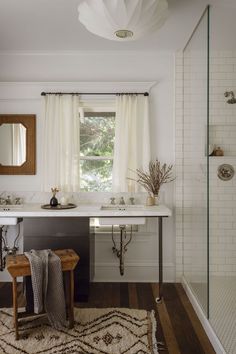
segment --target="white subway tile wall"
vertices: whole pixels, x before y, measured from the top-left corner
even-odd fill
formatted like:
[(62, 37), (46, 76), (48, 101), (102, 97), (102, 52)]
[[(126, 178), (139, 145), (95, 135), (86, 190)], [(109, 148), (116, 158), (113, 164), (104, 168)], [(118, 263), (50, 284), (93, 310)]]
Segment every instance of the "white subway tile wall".
[(175, 58), (175, 123), (175, 156), (176, 178), (175, 182), (176, 200), (175, 214), (176, 224), (176, 280), (179, 281), (183, 273), (183, 52), (177, 52)]
[[(225, 163), (230, 164), (236, 169), (236, 104), (229, 104), (224, 96), (225, 91), (236, 91), (236, 52), (232, 51), (211, 52), (210, 63), (210, 99), (209, 104), (210, 112), (209, 143), (224, 150), (224, 156), (217, 157), (211, 156), (209, 169), (210, 181), (210, 275), (236, 276), (236, 176), (230, 181), (221, 181), (217, 175), (217, 170), (220, 165)], [(183, 188), (185, 199), (185, 208), (193, 198), (205, 198), (196, 190), (191, 192), (191, 182), (188, 186), (188, 178), (194, 175), (199, 176), (199, 171), (192, 171), (192, 158), (197, 155), (201, 148), (206, 149), (206, 131), (204, 135), (197, 133), (197, 121), (195, 128), (195, 135), (191, 134), (192, 127), (185, 122), (183, 126), (183, 53), (176, 53), (176, 73), (175, 77), (176, 93), (175, 107), (176, 129), (176, 172), (177, 176), (176, 183), (176, 276), (179, 280), (183, 272), (183, 218), (182, 214), (183, 202)], [(189, 88), (189, 96), (185, 98), (185, 116), (194, 113), (187, 110), (194, 109), (195, 119), (201, 123), (202, 116), (201, 105), (197, 106), (197, 98), (191, 100), (191, 104), (188, 108), (192, 93), (191, 81), (199, 79), (200, 72), (193, 70), (188, 74), (185, 67), (185, 87)], [(189, 261), (193, 263), (191, 250), (194, 246), (201, 251), (201, 239), (194, 238), (189, 245), (186, 241), (184, 246), (185, 258), (185, 263)], [(189, 211), (185, 210), (184, 224), (185, 238), (188, 232), (193, 235), (191, 206)], [(203, 162), (202, 178), (204, 178), (206, 171), (205, 163)], [(185, 174), (183, 177), (183, 153), (185, 158), (184, 165)], [(199, 84), (199, 98), (203, 88)], [(195, 273), (201, 275), (201, 266)], [(202, 65), (196, 65), (197, 70)], [(196, 80), (194, 88), (196, 95)], [(196, 148), (196, 155), (192, 150)], [(189, 62), (185, 60), (185, 66)], [(189, 86), (186, 82), (189, 78)], [(202, 151), (203, 161), (204, 156)]]

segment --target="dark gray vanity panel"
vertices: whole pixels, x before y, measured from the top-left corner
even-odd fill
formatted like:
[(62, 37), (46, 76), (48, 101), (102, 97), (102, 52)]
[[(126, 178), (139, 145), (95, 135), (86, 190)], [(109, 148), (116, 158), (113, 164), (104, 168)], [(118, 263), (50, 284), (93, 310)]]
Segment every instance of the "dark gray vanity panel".
[(75, 301), (87, 301), (89, 293), (89, 289), (90, 275), (94, 273), (93, 267), (94, 263), (94, 235), (89, 224), (89, 218), (85, 217), (35, 217), (31, 218), (24, 218), (23, 223), (24, 245), (24, 251), (28, 251), (32, 249), (62, 249), (69, 248), (73, 249), (78, 253), (80, 260), (74, 272), (75, 278)]

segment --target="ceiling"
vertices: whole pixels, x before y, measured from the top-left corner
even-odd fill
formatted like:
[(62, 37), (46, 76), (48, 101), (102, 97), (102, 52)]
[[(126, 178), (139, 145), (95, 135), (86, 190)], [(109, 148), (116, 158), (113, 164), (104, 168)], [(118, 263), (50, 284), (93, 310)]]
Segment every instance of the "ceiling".
[[(0, 0), (0, 52), (11, 51), (86, 51), (169, 51), (174, 51), (183, 48), (206, 6), (208, 0), (168, 0), (169, 6), (169, 16), (163, 27), (158, 31), (137, 41), (122, 43), (103, 39), (88, 32), (78, 20), (77, 6), (82, 0)], [(235, 0), (212, 0), (209, 2), (219, 4), (223, 3), (228, 5), (234, 7)], [(234, 24), (235, 15), (232, 19)]]

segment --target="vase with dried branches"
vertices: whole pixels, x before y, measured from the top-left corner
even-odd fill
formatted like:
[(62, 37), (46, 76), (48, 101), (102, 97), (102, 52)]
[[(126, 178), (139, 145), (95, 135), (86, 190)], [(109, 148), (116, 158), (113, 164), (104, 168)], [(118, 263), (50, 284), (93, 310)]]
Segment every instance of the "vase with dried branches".
[[(165, 163), (163, 165), (158, 159), (152, 160), (149, 163), (148, 172), (141, 169), (136, 169), (137, 179), (128, 178), (135, 181), (141, 185), (148, 193), (149, 194), (149, 198), (153, 198), (153, 204), (158, 204), (159, 192), (162, 185), (173, 181), (175, 178), (173, 175), (172, 168), (173, 170), (173, 165), (168, 165)], [(149, 200), (149, 204), (150, 206), (150, 202)]]
[(50, 203), (51, 207), (56, 207), (58, 204), (58, 199), (56, 197), (56, 193), (60, 192), (58, 191), (60, 190), (56, 187), (52, 188), (51, 189), (53, 195), (51, 199), (50, 198)]

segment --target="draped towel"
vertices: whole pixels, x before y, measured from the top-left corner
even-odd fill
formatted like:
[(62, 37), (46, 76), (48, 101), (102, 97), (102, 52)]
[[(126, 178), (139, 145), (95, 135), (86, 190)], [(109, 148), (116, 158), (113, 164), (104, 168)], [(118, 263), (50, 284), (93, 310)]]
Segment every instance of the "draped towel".
[(34, 312), (38, 314), (45, 310), (47, 314), (50, 324), (55, 328), (59, 329), (66, 324), (66, 311), (62, 272), (61, 261), (59, 257), (55, 253), (50, 250), (33, 250), (24, 253), (29, 260), (30, 264), (34, 303)]

